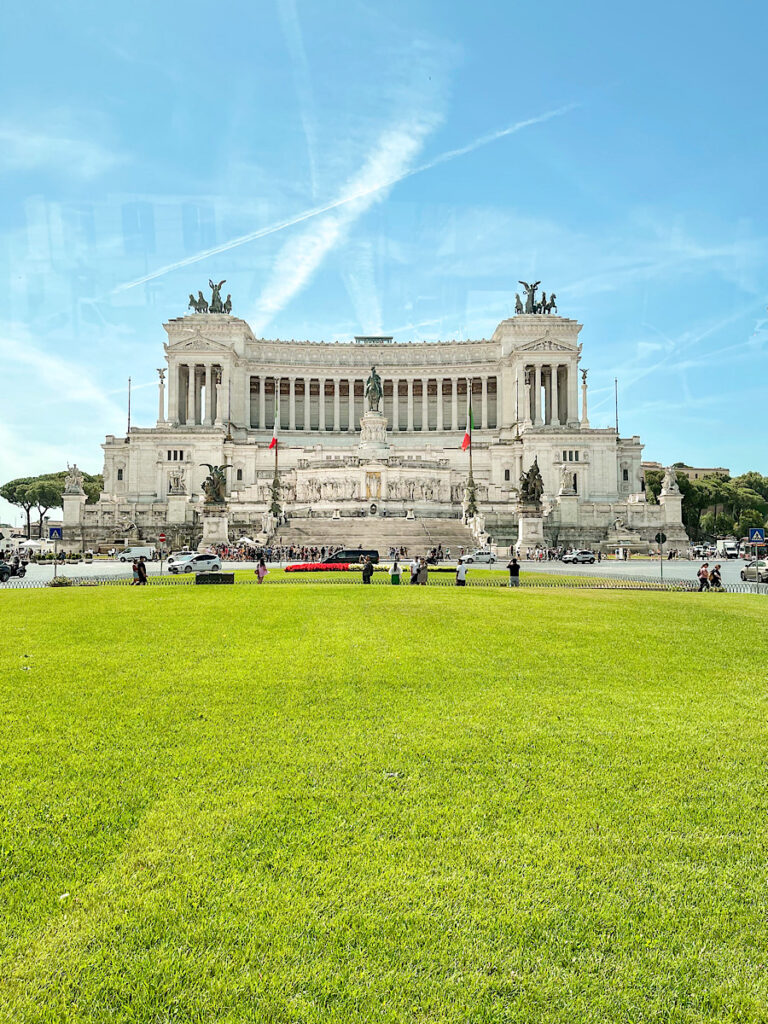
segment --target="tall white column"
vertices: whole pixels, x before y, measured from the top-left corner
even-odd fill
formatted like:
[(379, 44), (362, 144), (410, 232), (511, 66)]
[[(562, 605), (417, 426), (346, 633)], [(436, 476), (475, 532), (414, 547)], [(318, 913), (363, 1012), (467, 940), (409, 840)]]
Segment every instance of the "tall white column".
[(553, 421), (552, 402), (551, 371), (551, 366), (542, 368), (543, 375), (544, 397), (544, 423), (549, 424)]
[(289, 377), (289, 431), (296, 431), (296, 400), (295, 389), (296, 377)]
[(159, 378), (158, 407), (158, 425), (165, 423), (165, 370), (163, 369), (158, 370)]
[(458, 431), (458, 379), (454, 377), (451, 378), (452, 392), (452, 413), (451, 418), (453, 431)]
[(187, 405), (186, 424), (191, 425), (195, 423), (195, 368), (194, 364), (188, 364), (187, 385)]
[(259, 383), (258, 427), (261, 431), (266, 429), (266, 378), (263, 373), (258, 377)]
[(586, 371), (584, 371), (582, 378), (582, 402), (581, 427), (586, 429), (589, 428), (587, 396), (587, 386)]
[(559, 367), (557, 364), (553, 364), (551, 368), (552, 377), (551, 392), (552, 397), (551, 401), (553, 413), (552, 414), (552, 423), (556, 425), (560, 425), (559, 400), (559, 379), (558, 381)]
[(333, 429), (335, 433), (340, 431), (340, 382), (339, 378), (334, 378), (333, 383), (334, 393), (333, 391), (334, 413)]
[(413, 387), (413, 379), (409, 378), (407, 382), (407, 431), (412, 432), (414, 428), (414, 410)]
[(320, 378), (319, 383), (319, 431), (326, 431), (325, 412), (325, 390), (326, 378)]
[(392, 402), (392, 429), (394, 433), (399, 431), (399, 378), (394, 378), (392, 382), (393, 395)]
[(487, 389), (488, 379), (484, 374), (481, 378), (481, 393), (482, 413), (481, 426), (483, 430), (488, 429), (488, 387)]
[(205, 406), (201, 418), (204, 424), (210, 426), (212, 423), (212, 368), (211, 364), (205, 364), (203, 372), (204, 376), (205, 398)]
[(429, 431), (429, 419), (428, 396), (428, 379), (424, 378), (422, 380), (422, 420), (421, 431)]
[(310, 413), (311, 407), (311, 378), (304, 378), (304, 408), (303, 431), (311, 431), (311, 417)]
[(568, 378), (568, 420), (569, 424), (574, 425), (578, 424), (578, 381), (577, 377), (578, 369), (576, 365), (569, 365), (567, 370)]
[(357, 425), (355, 422), (355, 380), (351, 377), (348, 381), (348, 387), (349, 391), (348, 398), (349, 409), (348, 420), (349, 420), (348, 427), (349, 432), (355, 432)]
[(541, 364), (536, 364), (535, 369), (534, 398), (534, 425), (541, 425), (542, 421), (541, 410)]
[[(227, 413), (226, 406), (226, 370), (223, 366), (218, 374), (216, 374), (215, 393), (215, 414), (214, 425), (218, 427), (222, 426)], [(248, 415), (245, 421), (246, 426), (250, 427), (250, 379), (248, 376), (246, 385), (248, 393)]]
[(444, 427), (443, 422), (443, 377), (438, 377), (436, 382), (437, 388), (437, 410), (436, 431), (443, 431)]

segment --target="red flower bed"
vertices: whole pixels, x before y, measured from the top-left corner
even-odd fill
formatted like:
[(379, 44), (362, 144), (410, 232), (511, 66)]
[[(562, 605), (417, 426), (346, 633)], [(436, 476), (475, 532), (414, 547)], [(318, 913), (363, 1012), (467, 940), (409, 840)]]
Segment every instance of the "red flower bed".
[(348, 571), (350, 567), (350, 563), (300, 563), (302, 564), (287, 565), (284, 572), (301, 572), (334, 571)]

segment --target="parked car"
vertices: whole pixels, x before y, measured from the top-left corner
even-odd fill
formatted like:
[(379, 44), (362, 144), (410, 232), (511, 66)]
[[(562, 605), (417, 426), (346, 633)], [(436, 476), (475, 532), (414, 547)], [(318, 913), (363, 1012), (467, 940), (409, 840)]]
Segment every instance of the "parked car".
[(739, 574), (742, 581), (761, 582), (768, 582), (768, 561), (763, 559), (757, 560), (753, 559), (744, 566)]
[(184, 548), (179, 551), (170, 553), (166, 560), (169, 566), (173, 563), (181, 559), (186, 559), (194, 555), (195, 553), (192, 549)]
[(570, 552), (563, 555), (561, 559), (563, 563), (582, 564), (594, 564), (596, 560), (594, 552), (585, 549)]
[(496, 557), (490, 550), (477, 550), (471, 553), (468, 553), (460, 557), (458, 561), (465, 564), (478, 563), (483, 563), (492, 564), (496, 562)]
[(196, 573), (216, 571), (221, 570), (222, 566), (221, 560), (219, 556), (215, 554), (199, 553), (201, 554), (192, 554), (186, 558), (176, 560), (168, 568), (169, 573), (175, 574), (186, 573)]

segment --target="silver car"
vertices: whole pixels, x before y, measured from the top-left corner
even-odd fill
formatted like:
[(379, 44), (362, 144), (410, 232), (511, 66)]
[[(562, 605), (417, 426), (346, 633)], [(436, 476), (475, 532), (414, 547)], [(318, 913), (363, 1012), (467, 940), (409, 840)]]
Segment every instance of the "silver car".
[(181, 558), (173, 562), (168, 568), (169, 573), (175, 574), (186, 573), (198, 573), (216, 571), (220, 571), (222, 567), (221, 560), (218, 555), (202, 553), (200, 554), (193, 554), (186, 558)]
[(464, 555), (459, 558), (459, 562), (467, 564), (476, 563), (485, 563), (492, 564), (496, 562), (496, 557), (491, 551), (485, 550), (479, 550)]
[(739, 574), (742, 581), (761, 582), (768, 582), (768, 561), (763, 559), (757, 560), (753, 559), (744, 566)]

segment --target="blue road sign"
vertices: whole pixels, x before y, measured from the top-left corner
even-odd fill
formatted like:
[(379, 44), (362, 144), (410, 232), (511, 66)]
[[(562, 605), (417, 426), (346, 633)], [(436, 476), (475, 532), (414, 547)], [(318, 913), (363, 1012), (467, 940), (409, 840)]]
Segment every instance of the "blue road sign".
[(63, 539), (63, 531), (62, 527), (49, 527), (49, 540), (59, 540)]
[(761, 544), (765, 543), (765, 528), (749, 528), (749, 542), (753, 544)]

